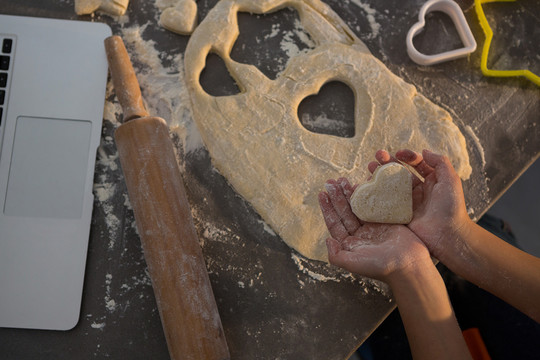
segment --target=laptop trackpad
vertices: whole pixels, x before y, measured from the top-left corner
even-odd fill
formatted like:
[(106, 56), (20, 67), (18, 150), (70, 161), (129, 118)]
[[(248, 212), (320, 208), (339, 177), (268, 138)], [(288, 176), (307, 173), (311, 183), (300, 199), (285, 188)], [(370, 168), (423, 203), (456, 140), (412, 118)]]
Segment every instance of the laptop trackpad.
[(91, 122), (30, 117), (19, 117), (17, 121), (4, 212), (7, 216), (40, 217), (69, 218), (80, 218), (82, 214), (91, 132)]

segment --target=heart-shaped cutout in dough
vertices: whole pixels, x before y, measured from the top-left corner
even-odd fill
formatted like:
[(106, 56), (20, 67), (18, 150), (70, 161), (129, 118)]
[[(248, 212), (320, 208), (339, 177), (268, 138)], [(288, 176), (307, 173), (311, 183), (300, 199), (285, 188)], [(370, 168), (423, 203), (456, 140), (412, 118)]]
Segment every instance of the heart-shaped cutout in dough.
[[(420, 65), (431, 65), (463, 57), (475, 51), (477, 45), (469, 26), (461, 9), (453, 0), (430, 0), (423, 5), (419, 13), (419, 22), (415, 23), (410, 29), (407, 35), (406, 42), (408, 54), (413, 61)], [(413, 38), (424, 29), (425, 23), (425, 17), (429, 12), (438, 11), (443, 12), (450, 16), (457, 30), (464, 47), (434, 55), (426, 55), (419, 52), (413, 45)]]
[(355, 95), (353, 91), (349, 86), (342, 82), (336, 81), (332, 81), (324, 84), (317, 93), (304, 98), (298, 107), (298, 117), (301, 124), (309, 131), (316, 133), (336, 136), (346, 138), (352, 138), (355, 134), (355, 123), (354, 119), (355, 115)]
[(397, 163), (389, 163), (380, 167), (375, 171), (371, 180), (357, 187), (350, 200), (352, 210), (357, 217), (363, 221), (368, 222), (383, 223), (408, 224), (412, 219), (413, 213), (412, 204), (412, 175), (405, 167)]

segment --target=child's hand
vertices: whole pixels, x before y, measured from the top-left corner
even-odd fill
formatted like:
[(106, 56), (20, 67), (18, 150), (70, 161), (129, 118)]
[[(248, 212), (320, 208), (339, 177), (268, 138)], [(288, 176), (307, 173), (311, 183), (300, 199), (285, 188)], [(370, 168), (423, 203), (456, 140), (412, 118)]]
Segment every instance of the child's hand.
[(348, 201), (354, 189), (346, 179), (339, 179), (338, 181), (330, 180), (326, 183), (327, 192), (320, 192), (319, 201), (326, 224), (330, 232), (331, 238), (327, 239), (328, 254), (330, 263), (352, 272), (381, 280), (390, 283), (394, 275), (398, 275), (414, 266), (422, 266), (422, 262), (432, 265), (428, 250), (418, 237), (406, 226), (398, 225), (364, 223), (357, 218), (352, 211)]
[[(389, 284), (399, 309), (410, 343), (413, 357), (420, 359), (442, 358), (447, 359), (471, 359), (470, 355), (454, 315), (444, 283), (433, 263), (425, 244), (406, 226), (400, 225), (364, 223), (353, 214), (348, 201), (354, 189), (346, 179), (340, 179), (337, 181), (329, 180), (326, 185), (327, 192), (320, 192), (319, 197), (320, 205), (331, 236), (327, 241), (328, 253), (330, 263), (359, 274), (385, 281)], [(424, 207), (433, 206), (428, 202)]]
[(372, 173), (379, 166), (397, 159), (415, 168), (418, 173), (425, 178), (425, 183), (415, 178), (413, 182), (413, 208), (414, 212), (412, 221), (408, 226), (426, 245), (432, 254), (443, 262), (446, 251), (449, 247), (456, 246), (455, 239), (460, 238), (461, 233), (467, 229), (472, 223), (467, 213), (461, 181), (447, 157), (424, 150), (421, 155), (410, 150), (401, 150), (397, 152), (394, 159), (387, 151), (379, 150), (376, 154), (377, 162), (370, 163), (368, 167)]

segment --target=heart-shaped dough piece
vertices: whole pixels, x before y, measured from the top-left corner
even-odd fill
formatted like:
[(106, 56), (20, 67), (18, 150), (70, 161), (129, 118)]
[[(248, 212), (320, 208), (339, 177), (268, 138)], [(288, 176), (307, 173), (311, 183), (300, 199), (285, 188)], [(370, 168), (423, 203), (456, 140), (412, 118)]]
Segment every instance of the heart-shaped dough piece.
[(380, 167), (375, 171), (371, 180), (357, 187), (350, 200), (352, 210), (357, 217), (365, 222), (407, 224), (412, 220), (413, 212), (412, 205), (412, 176), (408, 170), (403, 166), (397, 163), (389, 163)]
[(180, 0), (172, 7), (166, 8), (162, 13), (160, 17), (160, 23), (165, 29), (183, 35), (188, 35), (193, 32), (197, 24), (197, 3), (193, 0)]

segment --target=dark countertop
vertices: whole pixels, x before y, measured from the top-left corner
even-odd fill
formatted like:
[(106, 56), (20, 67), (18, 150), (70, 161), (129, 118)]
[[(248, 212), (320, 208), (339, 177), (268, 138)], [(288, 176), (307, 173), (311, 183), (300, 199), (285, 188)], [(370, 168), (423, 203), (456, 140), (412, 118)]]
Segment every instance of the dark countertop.
[[(258, 214), (236, 193), (213, 167), (206, 151), (184, 152), (176, 136), (185, 182), (222, 320), (233, 359), (344, 359), (369, 335), (395, 306), (385, 285), (368, 279), (356, 278), (317, 262), (306, 260), (289, 249), (278, 236), (267, 230)], [(325, 0), (392, 72), (416, 86), (421, 93), (450, 112), (466, 137), (474, 176), (464, 184), (470, 215), (478, 218), (540, 154), (540, 88), (525, 79), (485, 78), (480, 71), (480, 50), (466, 58), (430, 67), (417, 66), (406, 56), (405, 35), (415, 21), (422, 1)], [(0, 359), (70, 359), (74, 358), (167, 359), (168, 353), (131, 209), (126, 203), (127, 194), (112, 135), (117, 122), (105, 120), (94, 183), (97, 188), (109, 186), (106, 198), (96, 197), (94, 209), (80, 322), (73, 330), (65, 332), (11, 329), (0, 329)], [(155, 47), (164, 54), (176, 55), (184, 51), (189, 37), (176, 35), (161, 29), (157, 23), (159, 13), (153, 1), (131, 0), (127, 16), (120, 19), (104, 15), (76, 17), (72, 1), (0, 0), (0, 12), (6, 14), (89, 20), (108, 23), (116, 35), (129, 26), (149, 24), (142, 35), (145, 40), (156, 40)], [(540, 75), (536, 42), (540, 35), (536, 14), (540, 13), (540, 3), (532, 0), (521, 0), (517, 3), (485, 4), (486, 17), (497, 24), (490, 66), (523, 65)], [(434, 14), (425, 34), (418, 35), (415, 44), (426, 52), (443, 50), (456, 45), (456, 35), (447, 18)], [(484, 39), (471, 1), (459, 1), (481, 50)], [(216, 0), (199, 0), (200, 21), (215, 4)], [(259, 58), (258, 66), (272, 68), (272, 64)], [(447, 40), (438, 40), (437, 29), (442, 29)], [(249, 58), (249, 52), (238, 51), (237, 56)], [(246, 27), (258, 25), (245, 19)], [(115, 102), (111, 93), (109, 103)]]

